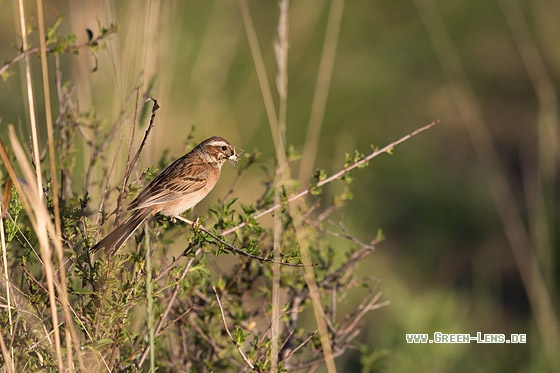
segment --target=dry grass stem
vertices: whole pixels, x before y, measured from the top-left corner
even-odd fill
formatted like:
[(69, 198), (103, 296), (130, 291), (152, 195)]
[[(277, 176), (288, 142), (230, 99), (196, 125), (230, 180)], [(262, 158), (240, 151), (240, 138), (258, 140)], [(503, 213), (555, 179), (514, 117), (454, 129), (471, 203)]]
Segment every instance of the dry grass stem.
[(317, 153), (320, 137), (334, 66), (340, 28), (344, 7), (344, 0), (331, 0), (325, 35), (314, 94), (312, 104), (310, 117), (306, 135), (298, 178), (303, 185), (309, 184), (315, 165), (315, 160)]
[(15, 368), (12, 357), (5, 343), (4, 337), (0, 330), (0, 348), (2, 352), (2, 354), (4, 365), (5, 368), (8, 373), (15, 373)]
[[(159, 336), (163, 328), (164, 323), (167, 317), (170, 312), (176, 298), (179, 292), (180, 283), (185, 277), (191, 268), (192, 265), (196, 259), (202, 251), (201, 247), (197, 250), (192, 258), (190, 258), (182, 272), (180, 277), (173, 289), (171, 296), (167, 304), (166, 308), (157, 324), (155, 328), (155, 335)], [(139, 361), (139, 366), (141, 366), (147, 357), (151, 347), (149, 344), (144, 350), (141, 357)], [(159, 281), (160, 276), (156, 277), (155, 282)], [(178, 317), (175, 321), (179, 321)]]
[[(279, 19), (277, 29), (277, 39), (274, 45), (274, 49), (278, 71), (276, 81), (277, 90), (279, 97), (279, 110), (278, 115), (277, 128), (273, 128), (273, 123), (270, 123), (271, 127), (271, 131), (276, 131), (278, 140), (276, 150), (277, 161), (275, 187), (276, 192), (274, 198), (276, 204), (280, 203), (281, 199), (281, 195), (285, 182), (289, 177), (289, 173), (287, 161), (285, 154), (286, 128), (287, 105), (288, 91), (288, 61), (289, 31), (289, 0), (281, 0), (279, 3)], [(274, 262), (272, 270), (271, 315), (270, 325), (271, 323), (271, 347), (270, 351), (271, 361), (271, 372), (276, 373), (278, 369), (279, 342), (281, 330), (280, 318), (281, 291), (280, 286), (281, 266)], [(273, 254), (274, 258), (278, 258), (282, 252), (281, 246), (282, 232), (282, 216), (278, 213), (274, 218)]]
[[(42, 73), (45, 111), (45, 119), (47, 131), (49, 158), (50, 181), (54, 195), (53, 201), (54, 213), (54, 222), (55, 234), (52, 238), (59, 265), (58, 275), (60, 276), (60, 296), (62, 299), (61, 303), (66, 325), (69, 331), (65, 335), (66, 340), (67, 368), (70, 373), (74, 372), (73, 345), (73, 341), (79, 347), (80, 344), (73, 324), (73, 320), (68, 307), (68, 296), (66, 274), (63, 249), (61, 242), (61, 230), (57, 165), (55, 154), (55, 145), (51, 105), (51, 100), (46, 41), (46, 37), (44, 19), (42, 0), (37, 0), (37, 13), (40, 42), (41, 69)], [(78, 354), (78, 360), (81, 367), (84, 368), (84, 364), (81, 354)]]
[(256, 71), (261, 92), (275, 148), (277, 151), (282, 148), (278, 134), (278, 121), (271, 89), (268, 80), (265, 66), (260, 49), (255, 29), (252, 20), (247, 0), (238, 0), (238, 4), (241, 12), (243, 23), (246, 33)]
[[(30, 127), (32, 135), (33, 153), (33, 159), (36, 170), (35, 182), (37, 183), (37, 189), (42, 190), (43, 188), (40, 158), (41, 151), (39, 150), (37, 127), (35, 111), (35, 104), (30, 64), (28, 55), (24, 55), (25, 75), (25, 80), (27, 96), (29, 118), (30, 122)], [(19, 20), (22, 44), (22, 50), (27, 50), (28, 48), (26, 19), (24, 9), (23, 0), (18, 0), (19, 12)], [(40, 195), (39, 199), (42, 199), (42, 195)]]
[[(7, 250), (5, 233), (4, 226), (4, 213), (0, 217), (0, 243), (2, 251), (3, 270), (4, 274), (5, 281), (6, 297), (6, 302), (8, 317), (10, 336), (12, 338), (14, 334), (14, 324), (12, 316), (12, 301), (11, 290), (10, 277), (8, 269)], [(13, 355), (13, 348), (10, 348), (9, 355), (7, 355), (10, 359), (6, 359), (6, 353), (4, 358), (6, 362), (12, 361)], [(3, 211), (6, 207), (6, 212), (7, 210), (5, 201), (0, 207), (1, 207)], [(11, 364), (6, 364), (9, 366)], [(3, 348), (5, 347), (3, 344)]]
[[(24, 175), (25, 184), (19, 187), (29, 199), (27, 208), (30, 218), (33, 217), (32, 221), (39, 243), (41, 256), (47, 281), (48, 294), (50, 302), (51, 315), (53, 322), (55, 349), (59, 368), (63, 371), (64, 365), (61, 347), (57, 305), (55, 289), (55, 283), (57, 281), (52, 261), (51, 248), (49, 242), (49, 236), (56, 240), (56, 236), (54, 228), (51, 223), (49, 215), (44, 204), (41, 196), (42, 190), (36, 188), (34, 182), (35, 176), (23, 150), (17, 139), (13, 126), (9, 126), (9, 132), (11, 145), (19, 165)], [(20, 184), (19, 179), (15, 184)]]

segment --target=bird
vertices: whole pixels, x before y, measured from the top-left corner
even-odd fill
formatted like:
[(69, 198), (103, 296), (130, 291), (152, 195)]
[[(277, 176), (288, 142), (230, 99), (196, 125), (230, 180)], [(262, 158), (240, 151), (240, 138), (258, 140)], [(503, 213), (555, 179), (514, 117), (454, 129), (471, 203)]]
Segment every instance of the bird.
[(148, 217), (158, 214), (175, 217), (192, 208), (208, 195), (215, 186), (219, 178), (223, 164), (227, 161), (235, 165), (239, 158), (234, 147), (224, 138), (217, 136), (213, 136), (200, 143), (192, 150), (169, 165), (141, 191), (137, 197), (129, 205), (127, 210), (132, 212), (131, 216), (90, 249), (91, 252), (95, 252), (102, 248), (107, 252), (112, 253), (116, 252)]

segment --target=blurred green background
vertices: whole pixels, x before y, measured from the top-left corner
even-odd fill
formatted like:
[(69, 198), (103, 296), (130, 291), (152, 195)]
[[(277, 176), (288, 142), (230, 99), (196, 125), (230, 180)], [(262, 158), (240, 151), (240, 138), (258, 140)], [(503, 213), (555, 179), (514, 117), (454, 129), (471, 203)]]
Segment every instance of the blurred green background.
[[(557, 90), (560, 74), (560, 3), (556, 1), (415, 0), (345, 2), (315, 166), (334, 172), (342, 168), (345, 153), (370, 151), (370, 145), (382, 146), (438, 118), (441, 124), (396, 148), (392, 156), (383, 155), (355, 175), (354, 198), (345, 209), (345, 225), (365, 242), (381, 228), (387, 238), (361, 267), (382, 280), (383, 298), (392, 304), (368, 315), (359, 339), (372, 361), (357, 361), (359, 354), (351, 352), (336, 360), (340, 371), (399, 371), (465, 372), (553, 371), (545, 351), (556, 343), (559, 276), (558, 238), (559, 219)], [(60, 13), (66, 14), (58, 34), (76, 34), (78, 44), (87, 41), (86, 28), (96, 31), (114, 21), (121, 28), (99, 53), (97, 62), (88, 52), (60, 57), (64, 80), (75, 86), (73, 94), (83, 112), (94, 106), (98, 116), (111, 125), (136, 83), (153, 84), (151, 95), (160, 101), (157, 123), (141, 164), (150, 165), (167, 147), (176, 155), (192, 125), (196, 126), (196, 140), (219, 134), (245, 150), (259, 149), (272, 168), (274, 151), (263, 103), (237, 1), (45, 1), (46, 25), (52, 25)], [(331, 2), (318, 0), (290, 2), (290, 31), (287, 140), (299, 152), (303, 151)], [(5, 139), (7, 123), (15, 123), (24, 138), (28, 121), (22, 62), (10, 68), (14, 75), (0, 86), (0, 136)], [(276, 71), (273, 46), (278, 20), (278, 4), (274, 1), (248, 1), (270, 81), (274, 86)], [(436, 333), (527, 333), (527, 344), (406, 344), (406, 333)], [(7, 59), (17, 55), (22, 42), (16, 0), (0, 2), (0, 58)], [(505, 200), (507, 216), (520, 217), (522, 224), (505, 229), (495, 201), (509, 195), (501, 189), (492, 194), (492, 182), (505, 181), (512, 198)], [(553, 318), (538, 315), (519, 270), (540, 274), (542, 281), (529, 282), (536, 303), (550, 301)], [(238, 187), (241, 202), (251, 202), (264, 174), (256, 168)], [(537, 273), (531, 261), (515, 261), (510, 238), (522, 235), (528, 242), (513, 242), (538, 259)], [(25, 1), (28, 27), (37, 27), (35, 2)], [(34, 85), (41, 88), (39, 58), (31, 57)], [(221, 183), (210, 198), (222, 195), (230, 183)], [(41, 96), (37, 97), (39, 118), (44, 117)], [(36, 30), (29, 36), (33, 46), (38, 46)], [(225, 167), (223, 176), (231, 180), (234, 171)], [(486, 134), (492, 135), (489, 149)]]

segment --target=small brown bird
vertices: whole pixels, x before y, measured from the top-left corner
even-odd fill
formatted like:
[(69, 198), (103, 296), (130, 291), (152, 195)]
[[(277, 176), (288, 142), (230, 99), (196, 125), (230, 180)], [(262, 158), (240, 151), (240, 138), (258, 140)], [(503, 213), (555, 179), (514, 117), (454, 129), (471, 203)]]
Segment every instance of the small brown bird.
[(128, 207), (128, 211), (133, 211), (132, 215), (123, 223), (112, 231), (103, 239), (91, 248), (92, 253), (104, 247), (109, 252), (116, 252), (145, 220), (150, 216), (158, 213), (174, 217), (192, 208), (204, 198), (214, 187), (219, 179), (222, 165), (228, 160), (233, 164), (239, 160), (234, 147), (228, 141), (221, 137), (214, 136), (202, 142), (191, 151), (178, 159), (166, 168), (142, 190), (138, 196)]

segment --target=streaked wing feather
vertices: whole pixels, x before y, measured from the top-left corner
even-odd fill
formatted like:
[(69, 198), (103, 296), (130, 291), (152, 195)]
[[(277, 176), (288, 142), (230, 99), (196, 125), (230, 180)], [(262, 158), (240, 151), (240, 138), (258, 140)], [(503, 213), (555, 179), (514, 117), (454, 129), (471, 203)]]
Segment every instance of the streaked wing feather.
[(137, 209), (169, 202), (176, 200), (205, 187), (207, 182), (208, 174), (206, 166), (201, 163), (195, 163), (185, 162), (181, 157), (154, 179), (138, 196), (129, 206), (129, 210)]

